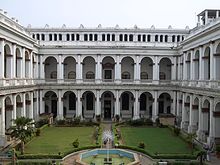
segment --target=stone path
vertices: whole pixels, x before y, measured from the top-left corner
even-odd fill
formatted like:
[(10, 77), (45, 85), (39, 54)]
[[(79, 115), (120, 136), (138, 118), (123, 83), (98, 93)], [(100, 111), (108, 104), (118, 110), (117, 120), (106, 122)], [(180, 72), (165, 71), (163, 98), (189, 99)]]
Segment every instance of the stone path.
[[(103, 125), (104, 129), (103, 127), (103, 132), (106, 131), (112, 131), (112, 123), (110, 122), (106, 123), (104, 123)], [(105, 145), (103, 143), (103, 145), (107, 150), (107, 148), (112, 149), (114, 144), (112, 143), (114, 142), (110, 141)]]
[(213, 152), (210, 156), (210, 161), (208, 162), (207, 160), (206, 163), (208, 165), (220, 165), (220, 159), (216, 157), (216, 154), (214, 153)]

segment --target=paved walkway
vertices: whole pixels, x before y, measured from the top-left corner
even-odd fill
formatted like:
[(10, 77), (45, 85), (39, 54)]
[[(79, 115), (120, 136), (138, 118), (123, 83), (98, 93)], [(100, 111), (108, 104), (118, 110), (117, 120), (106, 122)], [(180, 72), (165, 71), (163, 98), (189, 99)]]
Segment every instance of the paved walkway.
[(210, 161), (208, 162), (209, 161), (205, 162), (209, 165), (220, 165), (220, 159), (216, 157), (216, 154), (214, 153), (213, 152), (210, 156)]
[[(112, 133), (112, 123), (110, 122), (106, 122), (108, 123), (103, 123), (103, 128), (104, 126), (103, 131), (103, 132), (107, 131), (111, 131)], [(105, 144), (101, 145), (107, 149), (112, 149), (114, 145), (112, 141), (110, 141), (106, 143), (106, 146)]]

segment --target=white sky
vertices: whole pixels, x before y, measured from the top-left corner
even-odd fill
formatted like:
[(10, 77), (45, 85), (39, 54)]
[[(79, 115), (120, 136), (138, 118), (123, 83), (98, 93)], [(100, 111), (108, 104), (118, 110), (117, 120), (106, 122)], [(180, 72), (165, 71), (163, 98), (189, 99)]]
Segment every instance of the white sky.
[(29, 23), (34, 27), (44, 27), (46, 23), (51, 27), (61, 27), (64, 23), (68, 27), (78, 27), (82, 24), (86, 27), (97, 27), (99, 23), (104, 27), (113, 27), (117, 24), (121, 27), (132, 28), (135, 24), (139, 27), (148, 28), (153, 25), (157, 28), (166, 28), (170, 25), (174, 28), (184, 28), (188, 25), (192, 29), (196, 24), (196, 15), (205, 9), (220, 9), (220, 0), (0, 0), (0, 8), (8, 12), (9, 17), (16, 17), (22, 25), (26, 27)]

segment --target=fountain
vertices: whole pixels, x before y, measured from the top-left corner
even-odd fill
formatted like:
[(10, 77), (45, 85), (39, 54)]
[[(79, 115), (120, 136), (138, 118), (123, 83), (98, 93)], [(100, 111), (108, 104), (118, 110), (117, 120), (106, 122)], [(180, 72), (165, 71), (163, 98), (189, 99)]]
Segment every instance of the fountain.
[(109, 130), (107, 130), (103, 132), (103, 134), (102, 139), (104, 144), (105, 142), (107, 150), (107, 155), (106, 159), (103, 159), (106, 161), (103, 161), (107, 164), (112, 164), (112, 158), (109, 157), (110, 141), (112, 144), (114, 137), (113, 139), (113, 135), (111, 131)]

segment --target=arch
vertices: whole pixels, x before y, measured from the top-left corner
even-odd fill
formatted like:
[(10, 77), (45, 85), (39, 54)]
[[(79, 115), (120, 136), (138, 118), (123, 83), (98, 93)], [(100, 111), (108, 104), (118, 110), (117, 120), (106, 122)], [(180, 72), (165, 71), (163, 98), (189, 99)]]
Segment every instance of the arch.
[(159, 114), (171, 114), (171, 98), (170, 94), (166, 93), (161, 93), (158, 99), (158, 110)]
[(134, 62), (133, 58), (129, 57), (124, 57), (121, 61), (121, 75), (122, 79), (134, 79)]
[(25, 96), (25, 107), (26, 105), (25, 111), (26, 109), (25, 113), (25, 117), (30, 118), (32, 118), (30, 110), (31, 102), (29, 94), (30, 93), (26, 93)]
[(191, 75), (191, 53), (188, 53), (186, 59), (185, 64), (186, 62), (186, 67), (187, 73), (186, 71), (187, 76), (186, 76), (188, 81), (189, 79), (190, 81)]
[(95, 77), (95, 64), (96, 66), (95, 61), (95, 59), (93, 58), (94, 57), (88, 56), (84, 58), (83, 61), (83, 79), (93, 79), (94, 81)]
[(47, 57), (44, 63), (45, 69), (45, 77), (46, 81), (57, 79), (57, 61), (55, 57), (50, 57), (52, 56), (48, 57)]
[(11, 78), (12, 74), (11, 76), (11, 71), (12, 67), (11, 69), (12, 63), (12, 55), (10, 46), (7, 44), (5, 44), (4, 49), (4, 77), (7, 78)]
[(110, 91), (106, 91), (102, 93), (101, 98), (101, 110), (103, 110), (102, 113), (102, 117), (103, 115), (104, 119), (111, 119), (115, 116), (114, 111), (115, 107), (114, 109), (114, 94)]
[(103, 58), (102, 63), (102, 79), (106, 81), (109, 81), (114, 80), (115, 74), (115, 61), (112, 57), (108, 56), (107, 56)]
[(160, 76), (159, 79), (162, 80), (171, 80), (171, 69), (172, 63), (170, 59), (166, 57), (164, 58), (162, 58), (159, 63), (159, 72)]
[(11, 98), (9, 97), (10, 96), (6, 97), (4, 102), (5, 106), (5, 129), (9, 129), (10, 127), (11, 125), (12, 127), (12, 119), (13, 107)]
[(89, 119), (93, 119), (95, 114), (95, 97), (94, 93), (90, 91), (87, 91), (83, 93), (82, 98), (82, 114), (84, 118)]
[(76, 116), (76, 101), (77, 99), (75, 93), (71, 91), (66, 91), (63, 96), (63, 114), (65, 118), (72, 118)]
[(141, 61), (140, 66), (141, 64), (141, 70), (140, 75), (141, 73), (140, 77), (142, 80), (147, 79), (153, 79), (153, 60), (149, 57), (144, 57)]
[(121, 117), (125, 119), (129, 119), (133, 118), (134, 114), (134, 96), (131, 92), (127, 91), (126, 91), (122, 93), (121, 92), (120, 101)]
[(207, 139), (209, 135), (210, 129), (210, 113), (211, 115), (210, 110), (210, 103), (208, 99), (206, 99), (203, 101), (202, 108), (201, 119), (203, 124), (202, 125), (201, 131), (202, 129), (206, 137), (206, 138), (202, 140), (205, 140), (207, 143)]
[(209, 80), (210, 78), (210, 48), (208, 45), (205, 49), (203, 59), (203, 63), (204, 73), (203, 71), (204, 76), (204, 80)]
[(74, 58), (70, 56), (69, 56), (65, 58), (64, 61), (64, 77), (65, 81), (67, 79), (76, 79), (76, 62), (75, 58)]
[(57, 94), (53, 91), (47, 91), (44, 96), (45, 104), (45, 113), (52, 113), (54, 118), (58, 117), (57, 116), (57, 99), (58, 101)]
[(28, 78), (30, 73), (30, 53), (27, 51), (25, 51), (25, 77)]
[(192, 125), (191, 123), (192, 127), (191, 125), (192, 129), (191, 127), (191, 132), (194, 133), (198, 130), (199, 122), (199, 100), (196, 96), (193, 101), (192, 108), (192, 113), (191, 111), (192, 119)]
[(22, 57), (21, 52), (19, 48), (16, 48), (16, 76), (17, 78), (21, 78), (22, 63)]
[(140, 107), (140, 114), (141, 118), (151, 118), (152, 116), (152, 111), (153, 101), (153, 97), (151, 93), (147, 92), (143, 92), (143, 94), (142, 92), (139, 99)]
[(22, 97), (18, 94), (16, 97), (16, 118), (21, 117), (22, 116), (22, 112), (23, 104), (21, 98)]
[(195, 53), (195, 56), (193, 60), (194, 64), (194, 80), (198, 80), (199, 78), (199, 64), (200, 66), (199, 59), (200, 53), (198, 49)]

